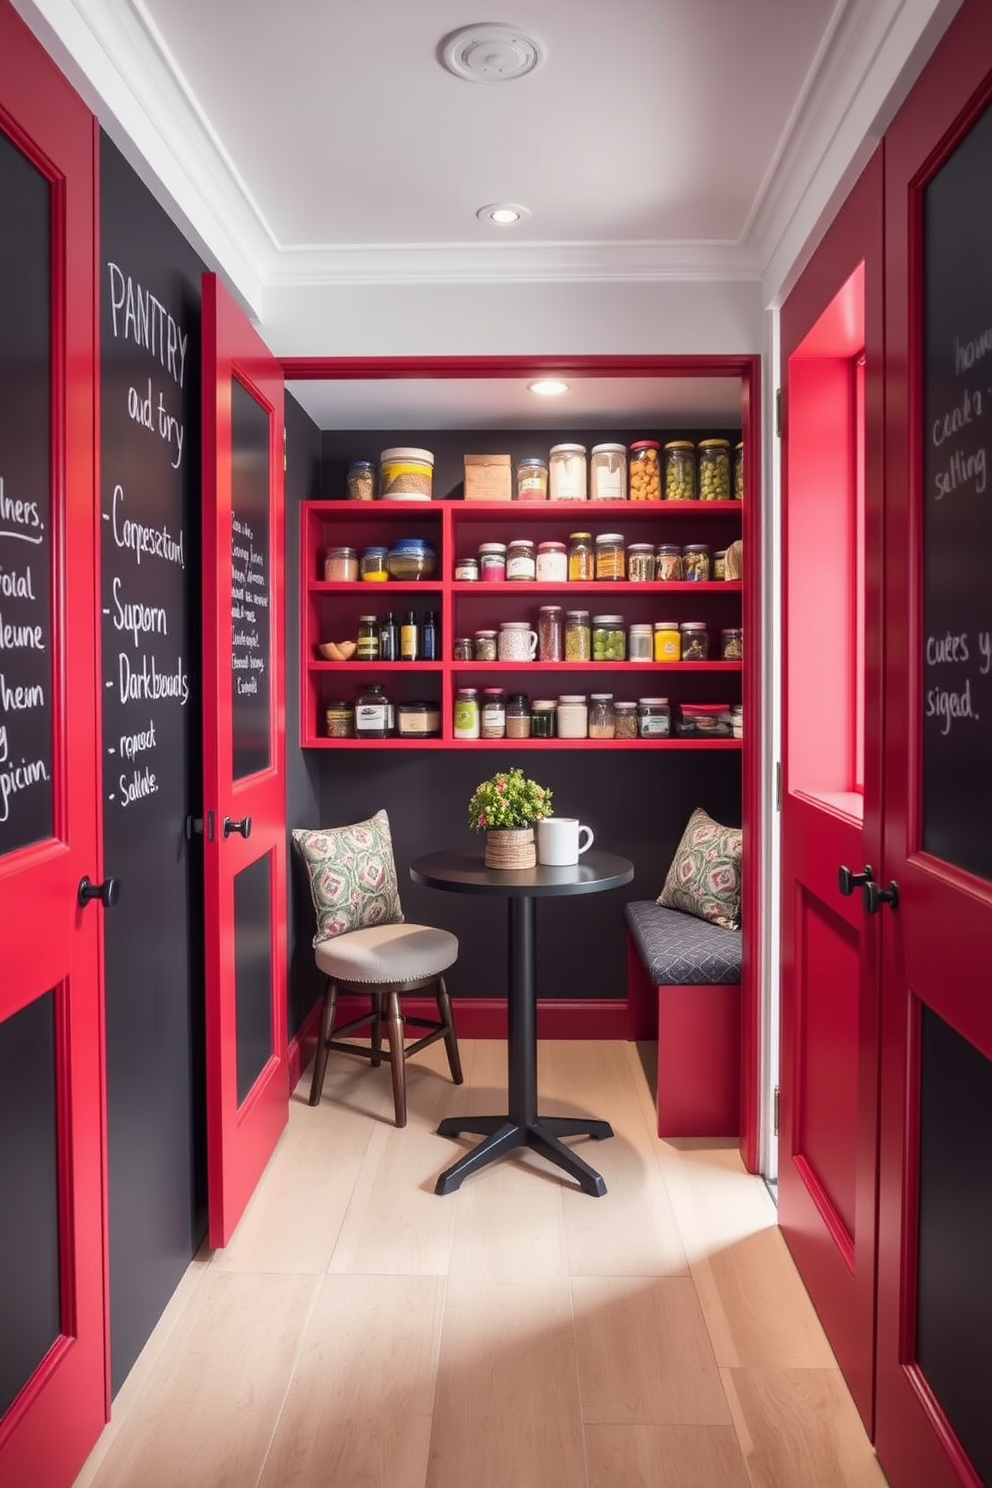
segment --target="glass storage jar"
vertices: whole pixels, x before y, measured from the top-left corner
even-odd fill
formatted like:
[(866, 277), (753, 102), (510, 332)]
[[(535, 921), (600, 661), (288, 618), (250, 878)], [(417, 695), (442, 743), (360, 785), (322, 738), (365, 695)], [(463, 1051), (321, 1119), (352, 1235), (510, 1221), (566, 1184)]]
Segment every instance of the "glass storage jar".
[(324, 582), (349, 582), (359, 579), (359, 562), (357, 550), (352, 547), (340, 546), (328, 549), (325, 559), (323, 574)]
[(733, 486), (733, 497), (738, 500), (743, 500), (744, 496), (744, 446), (742, 441), (735, 446), (734, 453)]
[(354, 708), (351, 702), (344, 700), (336, 700), (328, 703), (325, 716), (327, 738), (351, 738), (354, 734)]
[(626, 654), (626, 637), (623, 616), (614, 614), (601, 614), (592, 616), (592, 661), (623, 662)]
[(579, 739), (588, 737), (588, 702), (585, 694), (559, 695), (557, 706), (557, 738), (562, 739)]
[(655, 550), (653, 545), (649, 543), (632, 543), (627, 546), (626, 553), (626, 567), (628, 582), (652, 582), (655, 578)]
[(721, 438), (712, 438), (699, 441), (698, 448), (698, 478), (699, 496), (701, 500), (729, 500), (731, 495), (731, 465), (729, 440)]
[(546, 500), (548, 495), (548, 466), (544, 460), (536, 457), (526, 457), (518, 460), (516, 467), (516, 499), (521, 502)]
[(549, 458), (549, 492), (551, 500), (585, 500), (587, 496), (587, 453), (584, 445), (573, 443), (562, 443), (551, 448)]
[(531, 734), (531, 713), (527, 695), (518, 693), (508, 696), (506, 710), (506, 737), (515, 739), (528, 738)]
[(386, 564), (387, 549), (383, 546), (371, 546), (363, 549), (360, 560), (360, 576), (363, 581), (376, 582), (386, 582), (389, 576)]
[(486, 542), (479, 545), (478, 552), (479, 576), (481, 581), (501, 581), (505, 579), (507, 550), (505, 544), (496, 542)]
[(560, 541), (551, 540), (538, 543), (536, 554), (536, 576), (538, 582), (549, 583), (565, 583), (568, 578), (568, 561), (566, 544)]
[(423, 538), (398, 538), (388, 550), (386, 557), (386, 569), (393, 580), (408, 581), (431, 577), (435, 568), (435, 552), (433, 546)]
[(569, 534), (568, 557), (568, 580), (582, 582), (593, 580), (595, 570), (592, 534), (587, 532), (576, 532)]
[(371, 501), (375, 498), (375, 467), (372, 461), (358, 460), (350, 463), (347, 470), (346, 487), (348, 500)]
[(696, 499), (696, 468), (695, 449), (693, 443), (687, 440), (674, 440), (664, 445), (665, 499), (675, 501)]
[(592, 447), (590, 466), (590, 499), (598, 501), (608, 500), (613, 501), (627, 500), (627, 452), (625, 444), (603, 443)]
[(502, 688), (483, 688), (481, 693), (480, 716), (480, 737), (484, 739), (500, 739), (506, 736), (506, 699)]
[(693, 543), (685, 546), (682, 551), (682, 558), (683, 576), (686, 581), (697, 582), (709, 581), (710, 575), (710, 558), (708, 545), (700, 543)]
[(659, 442), (655, 440), (634, 441), (629, 448), (629, 499), (633, 501), (658, 501), (661, 497)]
[(472, 661), (474, 658), (474, 650), (473, 639), (470, 637), (455, 637), (453, 644), (453, 659), (456, 661)]
[(393, 708), (390, 700), (385, 694), (381, 684), (369, 684), (358, 698), (355, 707), (355, 736), (360, 739), (380, 739), (388, 737), (392, 731)]
[(506, 562), (505, 577), (507, 581), (534, 581), (536, 577), (535, 545), (533, 541), (524, 539), (513, 539), (509, 544), (506, 551)]
[(377, 661), (380, 656), (380, 643), (378, 621), (375, 615), (359, 615), (357, 641), (356, 658), (361, 661)]
[(533, 700), (531, 711), (531, 737), (537, 739), (549, 739), (555, 737), (557, 705), (554, 700)]
[(689, 621), (680, 623), (681, 647), (681, 659), (685, 662), (704, 661), (708, 659), (709, 649), (709, 640), (707, 627), (704, 622)]
[(615, 734), (615, 720), (613, 694), (590, 694), (588, 716), (588, 738), (593, 739), (613, 739)]
[(726, 579), (726, 550), (718, 550), (713, 553), (712, 560), (712, 579), (721, 581)]
[(379, 495), (381, 499), (431, 500), (434, 459), (432, 451), (413, 447), (393, 447), (381, 451), (379, 465)]
[(464, 557), (456, 560), (453, 576), (456, 582), (477, 582), (480, 577), (479, 560), (475, 557)]
[(626, 575), (624, 537), (620, 533), (604, 533), (595, 538), (595, 580), (601, 581), (623, 580)]
[(400, 738), (420, 739), (438, 737), (440, 733), (440, 711), (437, 703), (423, 701), (400, 703), (397, 709), (397, 733)]
[(632, 701), (616, 701), (614, 705), (614, 738), (619, 739), (633, 739), (637, 737), (637, 710), (636, 703)]
[(655, 575), (657, 580), (666, 582), (680, 581), (683, 575), (681, 549), (677, 544), (658, 544), (656, 551)]
[(456, 740), (467, 740), (478, 739), (480, 735), (480, 717), (478, 691), (475, 687), (458, 688), (455, 694), (453, 712), (453, 735)]
[(628, 660), (633, 661), (651, 661), (653, 657), (653, 628), (651, 624), (643, 623), (630, 624), (628, 636)]
[(654, 623), (653, 631), (654, 661), (668, 663), (680, 661), (681, 656), (681, 632), (678, 622), (663, 621)]
[(563, 660), (564, 626), (564, 613), (562, 607), (553, 605), (540, 607), (538, 615), (538, 660), (555, 662)]
[(475, 660), (479, 662), (495, 662), (497, 658), (497, 632), (493, 629), (476, 630), (473, 639), (473, 655)]
[(722, 660), (739, 661), (743, 659), (743, 632), (741, 627), (727, 627), (720, 630), (720, 654)]
[(655, 739), (670, 736), (670, 707), (668, 698), (639, 698), (637, 706), (637, 719), (638, 737), (645, 739)]
[(589, 661), (591, 656), (591, 637), (589, 612), (584, 610), (565, 611), (564, 653), (566, 661)]

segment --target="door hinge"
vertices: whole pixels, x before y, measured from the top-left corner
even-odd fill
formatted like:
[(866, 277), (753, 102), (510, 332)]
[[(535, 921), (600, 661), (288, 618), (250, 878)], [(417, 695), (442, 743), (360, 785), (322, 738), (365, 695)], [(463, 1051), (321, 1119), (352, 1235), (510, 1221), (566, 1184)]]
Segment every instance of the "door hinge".
[(776, 435), (781, 439), (783, 428), (783, 391), (781, 387), (777, 387), (775, 394), (775, 415)]
[(781, 761), (776, 761), (775, 770), (775, 802), (776, 810), (780, 812), (782, 808), (782, 766)]
[(780, 1107), (780, 1088), (775, 1086), (773, 1094), (773, 1131), (774, 1135), (779, 1135)]
[(284, 444), (284, 475), (288, 468), (287, 443), (287, 431), (284, 424), (283, 436)]

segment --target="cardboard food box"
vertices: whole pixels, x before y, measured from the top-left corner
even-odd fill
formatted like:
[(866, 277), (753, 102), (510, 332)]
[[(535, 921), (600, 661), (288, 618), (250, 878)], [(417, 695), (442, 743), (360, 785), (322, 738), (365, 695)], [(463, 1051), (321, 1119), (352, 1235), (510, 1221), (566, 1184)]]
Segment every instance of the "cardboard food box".
[(464, 459), (464, 496), (466, 501), (512, 501), (514, 478), (511, 454), (465, 454)]

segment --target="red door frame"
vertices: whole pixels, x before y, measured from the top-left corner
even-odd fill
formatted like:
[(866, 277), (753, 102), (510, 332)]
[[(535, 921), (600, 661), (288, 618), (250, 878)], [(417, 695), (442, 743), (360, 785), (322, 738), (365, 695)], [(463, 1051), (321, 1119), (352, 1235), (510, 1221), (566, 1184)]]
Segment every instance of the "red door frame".
[(957, 973), (982, 946), (987, 957), (992, 900), (989, 886), (921, 852), (921, 671), (922, 481), (921, 467), (923, 263), (922, 213), (924, 188), (992, 98), (992, 28), (987, 0), (966, 0), (886, 134), (887, 553), (886, 586), (885, 882), (894, 877), (900, 888), (899, 915), (884, 915), (884, 968), (882, 1030), (877, 1406), (876, 1450), (888, 1477), (900, 1488), (979, 1488), (979, 1482), (915, 1359), (919, 1146), (919, 1038), (921, 1007), (924, 1001), (992, 1058), (992, 1006)]
[(741, 523), (746, 567), (742, 619), (748, 637), (742, 695), (747, 723), (742, 758), (742, 817), (745, 833), (747, 870), (742, 888), (743, 967), (740, 1152), (747, 1171), (757, 1172), (759, 1152), (761, 1055), (760, 878), (762, 861), (760, 772), (763, 704), (761, 683), (762, 611), (760, 588), (761, 492), (761, 362), (757, 356), (571, 356), (563, 357), (482, 357), (284, 358), (281, 365), (286, 380), (347, 380), (513, 378), (528, 380), (544, 374), (576, 379), (584, 377), (734, 377), (740, 379), (742, 428), (745, 447), (745, 500)]
[[(883, 408), (882, 153), (879, 149), (866, 167), (781, 311), (782, 362), (787, 371), (783, 439), (783, 740), (781, 1042), (779, 1221), (867, 1429), (872, 1430), (874, 1406), (880, 952), (876, 930), (864, 912), (860, 893), (846, 899), (839, 894), (837, 872), (841, 862), (853, 869), (881, 863), (881, 806), (882, 724), (878, 686), (882, 666)], [(818, 527), (830, 514), (819, 509), (804, 511), (801, 545), (797, 549), (797, 491), (789, 491), (792, 462), (818, 459), (808, 440), (843, 437), (823, 415), (833, 398), (850, 404), (837, 488), (846, 492), (851, 519), (856, 511), (859, 485), (851, 450), (858, 434), (855, 356), (865, 350), (865, 520), (864, 790), (861, 822), (831, 801), (806, 792), (815, 782), (829, 792), (854, 794), (857, 781), (852, 756), (859, 714), (854, 692), (860, 671), (853, 647), (835, 642), (855, 630), (857, 563), (852, 549), (819, 621), (809, 612), (803, 634), (793, 633), (791, 596), (808, 595)], [(852, 1213), (843, 1220), (805, 1148), (810, 1095), (802, 1075), (811, 1062), (830, 1060), (831, 1050), (808, 1048), (803, 941), (806, 921), (817, 901), (839, 935), (858, 946), (855, 1046), (837, 1051), (855, 1089), (853, 1151), (835, 1145), (830, 1157), (835, 1166), (853, 1158), (854, 1170), (833, 1176), (853, 1197)], [(812, 739), (799, 733), (823, 690), (849, 705), (832, 714), (833, 738), (817, 722)], [(829, 1140), (829, 1113), (819, 1112), (820, 1140)], [(814, 631), (825, 626), (831, 640), (820, 650)], [(802, 448), (795, 446), (801, 418), (806, 431)], [(861, 282), (861, 304), (851, 302)]]
[(9, 855), (0, 865), (0, 1019), (55, 988), (55, 1021), (61, 1332), (0, 1423), (0, 1480), (9, 1488), (63, 1488), (77, 1473), (109, 1413), (108, 1351), (106, 1327), (105, 1162), (101, 904), (77, 907), (77, 885), (84, 874), (97, 883), (103, 878), (99, 820), (99, 597), (95, 449), (96, 343), (95, 192), (98, 132), (95, 119), (5, 0), (0, 0), (0, 128), (50, 184), (52, 267), (52, 513), (53, 837)]
[[(282, 370), (215, 275), (203, 275), (203, 655), (205, 928), (209, 1240), (213, 1247), (226, 1245), (288, 1118), (289, 1080), (286, 1041), (286, 904), (284, 577), (284, 451)], [(231, 386), (236, 379), (268, 414), (270, 624), (268, 666), (270, 683), (269, 768), (239, 780), (233, 779), (231, 666), (232, 646), (232, 457)], [(234, 894), (234, 877), (265, 855), (270, 859), (271, 1047), (267, 1062), (243, 1102), (238, 1102)], [(223, 837), (224, 818), (251, 818), (251, 835)]]

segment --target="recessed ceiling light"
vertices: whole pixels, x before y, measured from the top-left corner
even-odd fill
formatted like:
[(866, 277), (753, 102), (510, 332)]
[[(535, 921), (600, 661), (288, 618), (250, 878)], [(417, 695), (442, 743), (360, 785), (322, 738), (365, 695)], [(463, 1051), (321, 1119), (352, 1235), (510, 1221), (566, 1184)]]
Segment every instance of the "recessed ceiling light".
[(501, 226), (512, 225), (531, 215), (529, 209), (518, 203), (504, 203), (489, 204), (478, 209), (476, 213), (477, 218), (481, 221)]
[(550, 378), (542, 378), (528, 384), (529, 391), (540, 396), (554, 396), (563, 394), (569, 390), (569, 385), (560, 379)]

